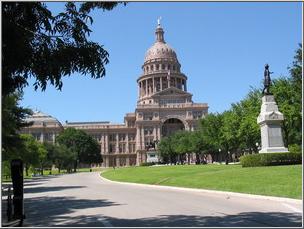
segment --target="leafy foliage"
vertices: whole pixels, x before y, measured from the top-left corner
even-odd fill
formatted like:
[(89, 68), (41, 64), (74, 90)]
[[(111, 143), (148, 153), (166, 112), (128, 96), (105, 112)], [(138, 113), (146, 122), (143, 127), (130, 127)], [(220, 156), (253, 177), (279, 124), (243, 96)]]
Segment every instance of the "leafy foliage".
[[(218, 149), (223, 149), (227, 154), (227, 151), (234, 152), (241, 152), (246, 151), (250, 153), (258, 152), (257, 142), (260, 146), (260, 128), (258, 125), (256, 120), (260, 111), (262, 94), (261, 93), (261, 89), (256, 89), (252, 88), (246, 97), (238, 103), (232, 104), (231, 109), (220, 114), (210, 114), (205, 118), (201, 120), (201, 126), (202, 136), (206, 150), (213, 155), (217, 153)], [(293, 65), (290, 69), (290, 77), (281, 77), (274, 80), (270, 90), (274, 95), (280, 111), (284, 114), (284, 121), (282, 126), (284, 141), (286, 146), (293, 145), (293, 148), (297, 148), (301, 145), (302, 135), (301, 129), (302, 125), (302, 95), (302, 47), (300, 44), (300, 48), (296, 52), (294, 59)]]
[(31, 125), (31, 123), (26, 123), (24, 120), (26, 116), (32, 114), (31, 110), (20, 106), (19, 103), (22, 97), (21, 93), (15, 93), (10, 95), (3, 98), (2, 103), (2, 157), (3, 160), (9, 160), (13, 158), (15, 154), (17, 154), (19, 150), (22, 146), (22, 140), (17, 132), (22, 128)]
[(106, 10), (110, 10), (119, 4), (118, 2), (88, 3), (82, 3), (79, 7), (73, 2), (67, 2), (65, 5), (65, 10), (57, 15), (53, 15), (44, 3), (38, 2), (5, 2), (2, 4), (3, 54), (2, 70), (3, 84), (3, 94), (7, 95), (23, 88), (27, 83), (28, 77), (34, 77), (35, 81), (34, 85), (36, 89), (40, 88), (45, 91), (48, 82), (58, 89), (62, 89), (62, 77), (71, 75), (73, 73), (78, 72), (83, 75), (90, 74), (92, 78), (100, 78), (105, 76), (105, 66), (109, 61), (109, 54), (102, 46), (95, 42), (87, 40), (91, 32), (89, 25), (93, 23), (93, 20), (89, 13), (92, 9), (97, 8)]
[(16, 158), (21, 158), (25, 165), (26, 175), (29, 176), (28, 172), (31, 166), (32, 167), (41, 167), (43, 166), (43, 162), (46, 157), (47, 151), (41, 143), (35, 140), (35, 139), (32, 135), (22, 134), (21, 137), (24, 143), (22, 150), (21, 148), (18, 155), (16, 155)]
[(2, 12), (2, 117), (3, 138), (2, 151), (4, 160), (10, 160), (18, 156), (18, 150), (22, 148), (23, 144), (22, 140), (27, 140), (18, 136), (18, 131), (26, 125), (23, 120), (31, 111), (22, 107), (18, 104), (24, 87), (28, 85), (28, 80), (31, 76), (35, 81), (33, 85), (36, 91), (39, 87), (43, 92), (48, 84), (52, 85), (57, 89), (62, 90), (62, 78), (77, 72), (83, 75), (89, 75), (93, 78), (100, 78), (106, 75), (105, 66), (109, 61), (109, 54), (101, 45), (88, 39), (91, 33), (90, 26), (93, 22), (93, 18), (88, 14), (94, 9), (110, 10), (122, 3), (118, 2), (85, 2), (79, 3), (67, 2), (62, 12), (56, 15), (51, 12), (43, 2), (4, 2), (1, 4)]
[(170, 163), (176, 163), (175, 157), (177, 156), (177, 152), (174, 149), (174, 145), (173, 141), (172, 136), (170, 136), (162, 138), (158, 145), (158, 151), (160, 152), (160, 156), (162, 157), (164, 162), (167, 163), (170, 161)]
[(60, 144), (66, 146), (70, 151), (74, 153), (75, 156), (74, 161), (74, 171), (78, 165), (77, 160), (78, 162), (91, 164), (89, 163), (100, 163), (102, 162), (102, 158), (100, 152), (100, 146), (97, 141), (83, 131), (82, 130), (78, 130), (74, 128), (67, 128), (57, 136), (56, 141)]

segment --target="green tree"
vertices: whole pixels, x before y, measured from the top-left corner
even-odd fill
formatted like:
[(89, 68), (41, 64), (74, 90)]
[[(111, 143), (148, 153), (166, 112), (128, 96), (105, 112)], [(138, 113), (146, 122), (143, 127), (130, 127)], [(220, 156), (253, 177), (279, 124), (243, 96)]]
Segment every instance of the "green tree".
[(26, 176), (29, 176), (29, 171), (30, 167), (34, 167), (39, 165), (39, 145), (32, 135), (23, 134), (20, 136), (24, 143), (23, 148), (19, 150), (19, 155), (16, 155), (16, 158), (19, 158), (23, 160), (26, 173)]
[(14, 158), (16, 154), (18, 154), (20, 149), (22, 146), (22, 140), (17, 132), (22, 128), (30, 125), (32, 123), (26, 123), (24, 120), (27, 115), (32, 115), (32, 110), (24, 108), (19, 105), (19, 103), (22, 97), (21, 93), (15, 93), (10, 95), (3, 98), (2, 101), (2, 156), (2, 160), (10, 160)]
[(174, 150), (174, 144), (173, 146), (172, 136), (168, 136), (161, 139), (158, 145), (158, 151), (160, 152), (160, 156), (162, 157), (164, 163), (168, 163), (168, 162), (176, 164), (176, 158), (177, 154)]
[(214, 114), (215, 113), (210, 113), (209, 115), (204, 118), (200, 120), (200, 129), (202, 133), (202, 137), (205, 145), (205, 150), (209, 153), (210, 153), (212, 157), (219, 161), (220, 159), (219, 157), (221, 156), (219, 150), (222, 146), (221, 147), (221, 142), (220, 140), (221, 134), (220, 130), (223, 124), (222, 115), (218, 113)]
[(239, 150), (249, 150), (250, 153), (254, 152), (258, 152), (258, 147), (256, 143), (260, 144), (261, 139), (260, 134), (260, 128), (257, 122), (257, 118), (259, 114), (261, 105), (261, 94), (260, 90), (254, 89), (252, 88), (246, 97), (238, 103), (232, 105), (231, 111), (235, 113), (239, 120), (239, 123), (237, 137), (239, 140)]
[(74, 165), (74, 161), (78, 158), (77, 157), (76, 153), (72, 151), (67, 147), (64, 145), (56, 145), (55, 148), (54, 164), (58, 169), (60, 174), (61, 169), (65, 169), (69, 172), (71, 172)]
[(302, 44), (295, 54), (293, 64), (291, 68), (289, 68), (290, 72), (290, 77), (281, 77), (278, 79), (274, 80), (271, 89), (271, 91), (274, 95), (280, 111), (284, 114), (284, 121), (282, 127), (285, 145), (296, 144), (301, 145), (302, 141)]
[(43, 143), (37, 142), (37, 150), (39, 163), (41, 175), (43, 175), (44, 168), (49, 165), (49, 162), (47, 156), (48, 151), (47, 150)]
[(205, 140), (204, 142), (202, 131), (198, 130), (195, 131), (191, 132), (188, 132), (188, 133), (190, 140), (190, 147), (189, 151), (192, 152), (194, 152), (196, 156), (196, 164), (201, 164), (200, 157), (204, 152), (205, 154), (206, 147)]
[(89, 164), (94, 163), (101, 163), (102, 159), (100, 151), (100, 146), (95, 139), (94, 139), (89, 135), (84, 132), (85, 131), (74, 129), (76, 128), (67, 128), (61, 133), (57, 136), (56, 140), (59, 144), (64, 145), (70, 149), (68, 150), (70, 150), (76, 154), (76, 157), (74, 163), (74, 171), (76, 172), (79, 162), (81, 163), (85, 163)]
[(178, 131), (172, 135), (174, 151), (179, 155), (179, 160), (183, 165), (183, 160), (185, 157), (186, 154), (187, 156), (187, 163), (190, 164), (190, 156), (192, 152), (193, 148), (191, 144), (190, 133), (191, 132), (185, 131)]
[(111, 10), (120, 3), (116, 2), (84, 3), (77, 4), (73, 2), (67, 2), (63, 12), (55, 15), (47, 8), (46, 4), (39, 2), (4, 2), (2, 5), (2, 30), (3, 34), (2, 41), (2, 69), (3, 95), (7, 95), (23, 88), (27, 83), (28, 78), (32, 77), (36, 80), (34, 84), (35, 88), (45, 90), (47, 83), (53, 85), (58, 89), (62, 89), (62, 77), (71, 75), (73, 73), (78, 72), (84, 75), (89, 74), (93, 78), (102, 78), (105, 74), (105, 66), (109, 61), (109, 54), (101, 45), (88, 39), (90, 35), (91, 31), (89, 27), (93, 22), (92, 18), (89, 14), (92, 9), (97, 8), (105, 10)]
[(222, 147), (224, 155), (225, 153), (225, 158), (226, 164), (228, 164), (230, 155), (232, 154), (232, 152), (237, 150), (240, 144), (240, 140), (238, 137), (238, 129), (240, 121), (240, 117), (236, 115), (237, 114), (230, 110), (228, 111), (223, 112), (223, 125), (220, 129), (220, 144)]
[(91, 33), (90, 26), (93, 22), (90, 12), (94, 9), (111, 10), (119, 4), (119, 2), (84, 2), (80, 3), (66, 2), (63, 12), (55, 15), (47, 8), (46, 4), (39, 2), (4, 2), (1, 4), (2, 12), (2, 112), (3, 139), (2, 150), (5, 158), (12, 157), (15, 150), (21, 147), (22, 143), (17, 133), (24, 124), (23, 119), (25, 115), (30, 114), (30, 110), (22, 108), (17, 102), (22, 98), (15, 93), (22, 92), (24, 87), (28, 85), (28, 80), (30, 77), (34, 79), (34, 88), (45, 90), (48, 83), (58, 89), (62, 90), (62, 77), (69, 76), (74, 73), (80, 73), (83, 75), (89, 75), (93, 78), (100, 78), (106, 75), (105, 66), (109, 61), (109, 54), (101, 45), (88, 39)]
[(44, 142), (44, 145), (47, 152), (46, 159), (46, 163), (45, 163), (46, 165), (45, 166), (50, 168), (50, 174), (52, 174), (52, 167), (55, 163), (56, 149), (57, 145), (52, 144), (47, 142)]

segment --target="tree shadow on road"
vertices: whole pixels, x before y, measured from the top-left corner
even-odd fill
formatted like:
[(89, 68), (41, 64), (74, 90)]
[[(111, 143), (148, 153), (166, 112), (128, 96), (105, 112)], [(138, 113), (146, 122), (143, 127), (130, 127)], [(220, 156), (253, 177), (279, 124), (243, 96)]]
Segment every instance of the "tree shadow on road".
[(78, 216), (74, 218), (69, 218), (69, 225), (61, 225), (65, 226), (96, 227), (109, 226), (109, 221), (113, 227), (297, 227), (301, 226), (301, 215), (277, 212), (264, 213), (258, 212), (247, 212), (235, 215), (213, 216), (180, 215), (162, 215), (158, 217), (134, 219), (124, 219), (101, 216), (102, 217), (94, 216)]
[(47, 176), (39, 177), (24, 179), (24, 184), (33, 184), (38, 182), (49, 181), (51, 179), (57, 178), (60, 176), (54, 175), (51, 175)]
[[(301, 214), (297, 214), (277, 212), (244, 212), (242, 213), (233, 215), (211, 216), (183, 215), (162, 215), (155, 217), (132, 219), (128, 219), (109, 217), (97, 213), (94, 215), (82, 215), (72, 216), (60, 214), (52, 215), (52, 214), (44, 221), (35, 221), (34, 226), (49, 226), (72, 227), (150, 227), (300, 227), (302, 224)], [(77, 207), (81, 208), (81, 204)]]
[[(24, 203), (25, 213), (26, 214), (25, 225), (34, 226), (54, 226), (64, 220), (65, 226), (69, 226), (66, 224), (71, 220), (69, 216), (66, 216), (66, 214), (70, 214), (77, 211), (85, 209), (94, 208), (113, 206), (121, 205), (107, 200), (97, 199), (77, 199), (73, 197), (38, 197), (34, 198), (26, 198)], [(84, 218), (75, 217), (80, 221)]]
[(87, 186), (60, 186), (54, 187), (56, 186), (52, 187), (40, 186), (38, 187), (28, 187), (24, 189), (24, 193), (28, 194), (31, 193), (37, 193), (48, 192), (61, 191), (65, 189), (75, 189), (84, 188)]

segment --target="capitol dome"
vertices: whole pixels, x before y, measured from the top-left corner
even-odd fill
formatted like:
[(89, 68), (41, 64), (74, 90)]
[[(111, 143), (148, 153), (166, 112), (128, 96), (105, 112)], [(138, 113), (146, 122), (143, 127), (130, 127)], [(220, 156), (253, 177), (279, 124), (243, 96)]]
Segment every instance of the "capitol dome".
[(177, 57), (175, 52), (168, 44), (161, 42), (156, 42), (152, 47), (147, 50), (145, 57), (145, 62), (146, 62), (157, 59), (165, 59), (173, 61), (177, 61)]
[(33, 125), (49, 125), (47, 124), (53, 125), (51, 124), (61, 126), (61, 123), (55, 118), (51, 116), (40, 111), (34, 111), (32, 115), (26, 118), (26, 122), (33, 122)]
[(178, 62), (176, 53), (175, 52), (165, 41), (164, 38), (164, 32), (161, 26), (159, 25), (158, 25), (155, 32), (156, 36), (156, 42), (146, 51), (144, 62), (146, 63), (151, 62), (155, 60), (164, 60), (172, 62)]

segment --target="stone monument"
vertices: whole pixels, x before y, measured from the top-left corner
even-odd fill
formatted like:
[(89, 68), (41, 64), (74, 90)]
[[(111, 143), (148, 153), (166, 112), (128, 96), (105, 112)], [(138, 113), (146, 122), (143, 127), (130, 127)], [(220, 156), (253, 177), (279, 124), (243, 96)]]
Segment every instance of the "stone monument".
[(276, 103), (274, 97), (270, 91), (270, 87), (271, 83), (270, 74), (273, 73), (269, 71), (269, 66), (270, 65), (266, 64), (264, 74), (264, 84), (263, 95), (262, 100), (261, 111), (257, 119), (257, 123), (260, 125), (261, 131), (261, 149), (258, 153), (269, 153), (284, 152), (288, 152), (288, 149), (284, 147), (284, 144), (282, 134), (281, 125), (284, 119), (283, 114), (279, 111)]

